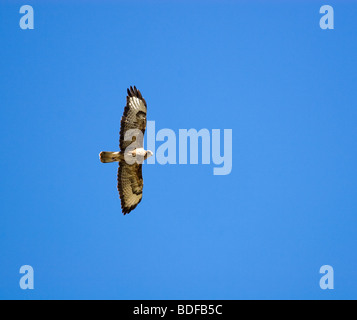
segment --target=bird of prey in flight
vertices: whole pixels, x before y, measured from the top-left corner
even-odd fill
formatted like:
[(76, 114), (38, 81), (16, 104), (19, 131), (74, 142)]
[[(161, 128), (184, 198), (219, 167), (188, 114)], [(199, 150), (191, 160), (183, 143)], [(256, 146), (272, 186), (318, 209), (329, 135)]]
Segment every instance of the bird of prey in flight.
[(124, 215), (135, 209), (142, 199), (143, 184), (142, 167), (142, 162), (154, 154), (149, 150), (144, 150), (143, 145), (143, 139), (146, 127), (146, 121), (147, 105), (145, 100), (139, 90), (134, 86), (127, 90), (127, 101), (121, 121), (119, 145), (120, 147), (120, 152), (109, 152), (103, 151), (99, 154), (101, 163), (119, 162), (117, 178), (117, 186), (121, 202), (121, 207)]

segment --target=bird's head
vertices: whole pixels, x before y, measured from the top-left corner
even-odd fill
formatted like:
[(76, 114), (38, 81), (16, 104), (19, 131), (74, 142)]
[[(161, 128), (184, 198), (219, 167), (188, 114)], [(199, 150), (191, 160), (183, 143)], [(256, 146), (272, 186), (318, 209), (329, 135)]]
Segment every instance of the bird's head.
[(148, 158), (153, 155), (153, 152), (149, 150), (147, 150), (147, 153), (146, 158)]

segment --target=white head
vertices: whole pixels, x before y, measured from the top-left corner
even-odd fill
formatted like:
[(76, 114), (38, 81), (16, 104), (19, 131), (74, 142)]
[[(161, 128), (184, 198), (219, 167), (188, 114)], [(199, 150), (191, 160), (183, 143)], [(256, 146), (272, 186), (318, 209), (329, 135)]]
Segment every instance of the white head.
[(153, 155), (153, 152), (149, 150), (147, 150), (147, 153), (146, 158), (147, 158)]

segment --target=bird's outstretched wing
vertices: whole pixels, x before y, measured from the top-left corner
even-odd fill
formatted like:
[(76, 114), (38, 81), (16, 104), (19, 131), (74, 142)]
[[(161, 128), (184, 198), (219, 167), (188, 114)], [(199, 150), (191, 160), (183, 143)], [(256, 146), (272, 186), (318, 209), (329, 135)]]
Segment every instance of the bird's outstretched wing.
[[(135, 86), (127, 90), (128, 94), (127, 97), (127, 101), (121, 121), (120, 136), (120, 150), (124, 152), (127, 147), (136, 141), (136, 149), (137, 148), (143, 147), (143, 137), (145, 132), (146, 126), (146, 119), (147, 107), (146, 102), (142, 96), (139, 90), (138, 91)], [(131, 139), (130, 135), (130, 131), (134, 131), (134, 136)], [(138, 135), (136, 135), (135, 131), (138, 133), (143, 133)], [(128, 134), (130, 139), (124, 136)], [(136, 136), (138, 139), (136, 140)]]
[(142, 199), (143, 184), (142, 169), (142, 164), (133, 163), (135, 164), (130, 165), (124, 161), (120, 163), (118, 170), (118, 185), (117, 185), (121, 201), (121, 205), (122, 211), (124, 215), (128, 213), (132, 210), (139, 204)]

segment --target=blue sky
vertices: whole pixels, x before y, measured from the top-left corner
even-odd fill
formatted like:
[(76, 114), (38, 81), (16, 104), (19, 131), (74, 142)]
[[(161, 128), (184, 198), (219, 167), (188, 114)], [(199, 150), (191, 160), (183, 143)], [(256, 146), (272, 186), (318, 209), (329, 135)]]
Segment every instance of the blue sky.
[[(319, 26), (321, 1), (289, 2), (174, 2), (85, 2), (5, 1), (0, 6), (0, 62), (1, 148), (0, 299), (357, 299), (356, 213), (357, 209), (357, 121), (356, 2), (329, 1), (335, 12), (335, 30), (322, 30)], [(130, 215), (122, 216), (116, 185), (117, 164), (101, 164), (97, 154), (102, 150), (117, 150), (119, 125), (125, 103), (126, 87), (136, 84), (148, 102), (148, 120), (156, 121), (156, 129), (229, 129), (233, 129), (233, 167), (230, 175), (216, 177), (212, 173), (214, 165), (144, 165), (144, 197), (139, 206)], [(35, 30), (21, 30), (19, 9), (22, 4), (32, 4), (35, 14)], [(21, 265), (31, 265), (35, 271), (34, 290), (22, 290), (19, 286)], [(319, 268), (327, 264), (335, 268), (334, 290), (321, 290)]]

